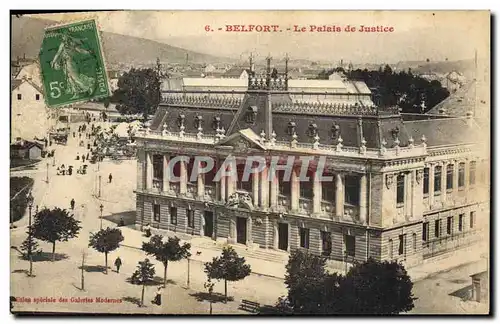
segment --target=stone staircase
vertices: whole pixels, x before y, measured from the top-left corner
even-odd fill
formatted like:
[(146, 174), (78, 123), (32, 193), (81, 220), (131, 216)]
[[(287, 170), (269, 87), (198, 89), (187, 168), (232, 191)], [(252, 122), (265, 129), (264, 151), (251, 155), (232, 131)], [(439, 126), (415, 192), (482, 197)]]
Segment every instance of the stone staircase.
[(280, 264), (287, 264), (289, 255), (287, 254), (289, 253), (276, 251), (272, 249), (264, 249), (257, 247), (248, 247), (243, 245), (237, 244), (228, 244), (222, 241), (214, 241), (210, 239), (202, 238), (196, 238), (192, 240), (193, 247), (197, 247), (217, 251), (222, 251), (223, 247), (228, 246), (233, 247), (236, 252), (241, 256), (246, 258), (250, 258), (279, 263)]

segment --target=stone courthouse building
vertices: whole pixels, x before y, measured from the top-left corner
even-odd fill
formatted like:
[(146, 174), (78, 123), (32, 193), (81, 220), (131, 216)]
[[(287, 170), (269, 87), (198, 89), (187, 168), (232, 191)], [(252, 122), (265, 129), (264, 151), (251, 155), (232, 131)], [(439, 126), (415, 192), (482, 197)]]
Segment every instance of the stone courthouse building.
[[(137, 136), (138, 153), (137, 200), (136, 224), (209, 238), (233, 244), (245, 245), (250, 249), (270, 249), (286, 251), (301, 249), (336, 260), (363, 261), (370, 257), (380, 260), (401, 260), (409, 266), (422, 262), (426, 258), (470, 244), (479, 238), (478, 228), (489, 225), (489, 148), (484, 139), (490, 136), (488, 132), (482, 134), (473, 117), (433, 119), (427, 116), (406, 121), (397, 107), (383, 108), (377, 106), (377, 97), (361, 82), (334, 80), (288, 80), (286, 67), (283, 74), (272, 68), (268, 58), (266, 75), (258, 76), (250, 71), (246, 92), (207, 90), (205, 80), (199, 92), (195, 87), (183, 92), (167, 91), (149, 127)], [(290, 181), (283, 181), (283, 171), (268, 167), (245, 182), (241, 177), (244, 159), (248, 155), (269, 157), (280, 156), (284, 161), (291, 156), (325, 157), (327, 162), (323, 175), (333, 176), (333, 181), (321, 183), (315, 175), (314, 162), (309, 165), (310, 182), (298, 181), (300, 162), (296, 159)], [(197, 176), (196, 181), (190, 182), (195, 156), (212, 156), (219, 164), (228, 157), (236, 156), (238, 177), (214, 181), (217, 166), (209, 173)], [(180, 177), (180, 182), (170, 181), (167, 167), (170, 159), (180, 155), (194, 157), (188, 162), (175, 163), (173, 174)], [(214, 80), (219, 90), (224, 80)], [(275, 175), (272, 181), (267, 181), (270, 173)]]

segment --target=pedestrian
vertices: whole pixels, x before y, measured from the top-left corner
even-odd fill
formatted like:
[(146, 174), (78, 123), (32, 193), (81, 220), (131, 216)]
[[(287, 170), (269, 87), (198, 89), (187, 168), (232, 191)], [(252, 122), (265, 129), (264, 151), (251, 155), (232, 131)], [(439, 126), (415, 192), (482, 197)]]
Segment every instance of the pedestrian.
[(108, 179), (109, 179), (109, 183), (113, 182), (112, 181), (112, 175), (110, 172)]
[(85, 163), (85, 155), (82, 155), (82, 162)]
[(87, 153), (86, 158), (87, 161), (89, 158), (89, 153)]
[(71, 209), (74, 210), (75, 204), (75, 200), (72, 198), (70, 202)]
[(151, 235), (151, 231), (149, 223), (145, 226), (145, 228), (144, 229), (146, 237), (150, 237)]
[(122, 261), (120, 257), (117, 257), (114, 263), (114, 264), (116, 267), (116, 272), (119, 273), (120, 268), (122, 264)]
[(81, 133), (79, 133), (79, 138), (81, 138)]
[(119, 226), (120, 227), (126, 226), (125, 225), (125, 223), (123, 217), (120, 217)]
[(159, 306), (161, 305), (161, 301), (162, 291), (163, 290), (161, 286), (159, 286), (156, 291), (155, 295), (155, 299), (154, 299), (153, 303)]

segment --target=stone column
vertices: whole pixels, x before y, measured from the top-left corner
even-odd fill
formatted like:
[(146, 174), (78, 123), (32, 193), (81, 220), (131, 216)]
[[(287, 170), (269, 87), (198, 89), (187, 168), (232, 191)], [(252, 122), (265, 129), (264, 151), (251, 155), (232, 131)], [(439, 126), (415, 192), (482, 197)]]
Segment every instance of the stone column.
[(272, 210), (276, 210), (278, 205), (278, 189), (279, 191), (278, 177), (276, 171), (277, 170), (271, 169), (268, 171), (271, 172), (271, 176), (270, 191), (270, 206)]
[(250, 215), (247, 219), (247, 236), (246, 234), (247, 238), (247, 245), (251, 245), (253, 244), (252, 229), (253, 220), (251, 216)]
[[(227, 181), (225, 176), (223, 175), (222, 174), (219, 180), (220, 195), (220, 199), (223, 203), (224, 202), (226, 201), (226, 181)], [(219, 169), (221, 167), (220, 163), (219, 165)]]
[[(204, 174), (199, 173), (197, 176), (197, 187), (198, 199), (200, 200), (204, 200), (205, 190), (205, 183)], [(199, 162), (198, 169), (200, 170), (202, 166), (202, 164), (203, 163)]]
[(300, 188), (300, 183), (298, 178), (298, 174), (296, 174), (300, 171), (298, 170), (294, 167), (292, 170), (291, 175), (291, 210), (294, 211), (298, 211), (299, 204)]
[(435, 173), (434, 171), (435, 165), (431, 163), (429, 165), (429, 206), (431, 209), (434, 203), (434, 177)]
[(259, 204), (259, 173), (252, 173), (252, 193), (253, 203), (254, 207), (257, 207)]
[(261, 207), (265, 209), (269, 207), (269, 188), (268, 171), (268, 167), (267, 165), (261, 173), (260, 190), (260, 198), (261, 196), (260, 203)]
[(453, 191), (454, 193), (458, 192), (458, 184), (459, 166), (459, 160), (455, 160), (454, 163), (453, 183)]
[(313, 213), (316, 214), (322, 213), (321, 212), (322, 190), (322, 188), (320, 180), (320, 174), (318, 174), (318, 170), (317, 169), (314, 173), (313, 184)]
[(411, 218), (412, 212), (412, 192), (411, 187), (412, 189), (412, 183), (414, 176), (415, 171), (411, 171), (410, 173), (406, 173), (405, 175), (404, 188), (404, 197), (405, 201), (404, 206), (405, 216), (406, 220), (412, 219)]
[(180, 190), (180, 194), (186, 194), (187, 192), (187, 164), (185, 161), (181, 161), (177, 163), (180, 163), (180, 187), (179, 185)]
[(167, 155), (163, 155), (163, 192), (169, 192), (170, 190), (170, 174), (168, 164), (168, 159)]
[(366, 174), (362, 174), (360, 178), (360, 186), (359, 191), (360, 189), (359, 208), (359, 219), (362, 224), (366, 224), (367, 212), (367, 178)]
[(469, 184), (470, 179), (469, 175), (470, 169), (470, 160), (466, 160), (465, 162), (465, 166), (464, 173), (465, 171), (464, 178), (464, 188), (467, 192), (468, 190), (470, 185)]
[(145, 188), (148, 189), (152, 189), (153, 187), (153, 170), (152, 157), (152, 153), (150, 152), (146, 152), (146, 184)]
[(235, 191), (235, 178), (232, 174), (233, 171), (232, 170), (233, 166), (230, 164), (227, 165), (227, 170), (229, 171), (230, 175), (226, 177), (227, 195), (226, 199), (228, 199)]
[(447, 162), (443, 162), (442, 166), (442, 170), (441, 193), (441, 198), (443, 205), (446, 204), (446, 200), (447, 192), (446, 194), (447, 182), (446, 183), (447, 175), (447, 167), (448, 163)]
[(335, 202), (336, 216), (340, 218), (342, 218), (344, 214), (344, 203), (345, 199), (344, 194), (344, 177), (341, 173), (336, 173), (335, 178), (336, 176), (335, 191), (336, 195)]

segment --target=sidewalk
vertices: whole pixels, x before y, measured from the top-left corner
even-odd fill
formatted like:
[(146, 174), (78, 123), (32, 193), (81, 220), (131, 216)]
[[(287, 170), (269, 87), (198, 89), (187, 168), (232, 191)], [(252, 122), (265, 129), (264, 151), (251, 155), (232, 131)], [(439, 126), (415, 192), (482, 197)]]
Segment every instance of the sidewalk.
[[(433, 258), (429, 259), (418, 265), (407, 269), (408, 273), (414, 282), (425, 279), (434, 274), (452, 269), (462, 265), (479, 261), (483, 258), (486, 268), (485, 252), (487, 256), (488, 248), (487, 243), (477, 244)], [(257, 251), (248, 250), (236, 245), (232, 245), (239, 255), (244, 257), (252, 269), (252, 273), (258, 275), (271, 277), (280, 279), (284, 279), (286, 271), (285, 269), (288, 259), (284, 254), (275, 251), (262, 249)], [(190, 235), (163, 230), (159, 230), (152, 229), (153, 234), (159, 234), (169, 236), (176, 236), (192, 244), (192, 255), (190, 259), (199, 262), (206, 262), (211, 261), (213, 257), (220, 256), (223, 245), (208, 238), (200, 237), (195, 237), (191, 238)], [(121, 227), (125, 239), (121, 245), (141, 250), (142, 242), (149, 240), (141, 232), (131, 228)], [(345, 269), (342, 262), (329, 262), (327, 269), (330, 272), (337, 272), (344, 273)], [(277, 256), (282, 258), (283, 262), (277, 262), (253, 257), (256, 253), (261, 256), (272, 255), (268, 258), (273, 259)]]

